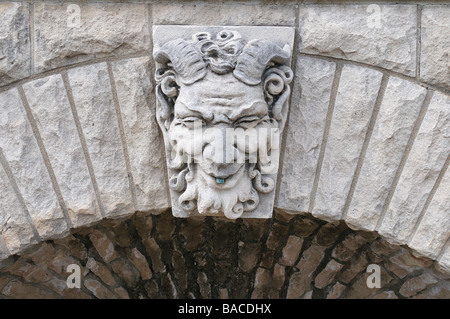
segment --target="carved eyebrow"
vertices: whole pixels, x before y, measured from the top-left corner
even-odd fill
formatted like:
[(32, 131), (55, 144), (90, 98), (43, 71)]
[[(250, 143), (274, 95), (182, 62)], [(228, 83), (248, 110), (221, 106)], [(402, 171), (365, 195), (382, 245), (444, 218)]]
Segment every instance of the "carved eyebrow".
[(181, 117), (180, 114), (177, 114), (176, 118), (183, 118), (191, 116), (195, 116), (200, 117), (206, 120), (211, 121), (214, 117), (214, 116), (211, 110), (208, 110), (206, 113), (202, 112), (201, 108), (195, 105), (188, 105), (181, 101), (177, 101), (177, 103), (183, 106), (184, 106), (185, 110), (190, 111), (188, 112), (182, 112)]
[[(254, 102), (246, 106), (243, 110), (241, 108), (239, 113), (233, 114), (229, 117), (231, 121), (236, 121), (244, 117), (255, 116), (261, 117), (267, 114), (268, 114), (268, 108), (266, 103), (262, 101), (254, 101)], [(259, 106), (257, 105), (264, 105), (264, 111), (261, 110), (257, 112), (253, 110)]]

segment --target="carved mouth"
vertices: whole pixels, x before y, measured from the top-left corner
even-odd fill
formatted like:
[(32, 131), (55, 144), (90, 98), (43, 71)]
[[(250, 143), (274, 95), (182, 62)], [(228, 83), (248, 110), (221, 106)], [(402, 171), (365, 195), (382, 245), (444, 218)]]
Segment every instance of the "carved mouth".
[(202, 169), (200, 171), (202, 176), (205, 180), (209, 186), (216, 188), (227, 189), (234, 187), (239, 180), (242, 176), (246, 165), (240, 165), (233, 173), (221, 174), (218, 172), (207, 172)]

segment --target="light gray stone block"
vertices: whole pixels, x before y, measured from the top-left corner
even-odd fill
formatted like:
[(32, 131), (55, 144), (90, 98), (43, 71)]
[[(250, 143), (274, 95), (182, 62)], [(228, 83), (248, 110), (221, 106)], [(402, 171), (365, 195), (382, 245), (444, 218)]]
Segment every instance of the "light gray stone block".
[(100, 193), (101, 200), (105, 210), (105, 214), (110, 217), (134, 212), (122, 144), (112, 94), (109, 76), (106, 63), (101, 63), (70, 70), (68, 74), (73, 96), (83, 133), (85, 137), (95, 176)]
[(440, 267), (441, 266), (444, 270), (445, 271), (450, 272), (450, 245), (447, 245), (447, 246), (442, 256), (438, 262)]
[(330, 56), (375, 65), (411, 76), (415, 76), (416, 68), (417, 11), (415, 5), (374, 5), (380, 10), (370, 8), (369, 3), (358, 5), (301, 5), (299, 17), (299, 33), (300, 37), (299, 48), (300, 52)]
[(380, 88), (382, 76), (380, 72), (370, 69), (352, 65), (345, 65), (342, 71), (326, 147), (313, 210), (313, 215), (328, 220), (340, 219), (353, 178), (377, 96)]
[(418, 252), (434, 259), (438, 256), (446, 241), (450, 234), (450, 218), (449, 214), (450, 194), (450, 170), (448, 169), (443, 177), (439, 186), (431, 201), (429, 206), (422, 219), (410, 243), (410, 247)]
[(450, 98), (440, 93), (435, 92), (411, 149), (394, 193), (390, 204), (379, 230), (379, 233), (394, 242), (399, 243), (405, 243), (411, 234), (432, 188), (450, 152)]
[(278, 5), (267, 4), (263, 6), (253, 4), (235, 3), (231, 4), (223, 3), (218, 4), (198, 3), (193, 4), (189, 3), (176, 4), (156, 3), (152, 6), (153, 24), (175, 24), (210, 25), (211, 23), (217, 25), (266, 25), (289, 26), (295, 25), (296, 7), (287, 5)]
[(34, 117), (47, 152), (71, 220), (75, 227), (89, 224), (101, 218), (101, 213), (98, 205), (79, 137), (61, 75), (54, 75), (30, 82), (23, 86), (29, 105)]
[(113, 54), (128, 54), (148, 50), (150, 43), (150, 37), (147, 19), (147, 10), (145, 4), (95, 3), (81, 3), (77, 4), (63, 3), (41, 3), (34, 4), (35, 50), (35, 70), (39, 72), (63, 66)]
[(1, 107), (0, 112), (0, 146), (9, 165), (16, 182), (25, 202), (27, 208), (35, 224), (40, 236), (44, 239), (53, 237), (65, 233), (68, 229), (67, 224), (65, 220), (45, 164), (29, 123), (17, 89), (12, 89), (0, 94), (0, 103)]
[(0, 164), (0, 234), (7, 248), (11, 254), (19, 252), (36, 241), (31, 227), (20, 203), (12, 187), (4, 170)]
[(135, 187), (138, 206), (136, 210), (143, 211), (165, 208), (170, 206), (167, 190), (167, 185), (165, 173), (163, 140), (156, 121), (154, 100), (150, 98), (153, 90), (153, 83), (149, 80), (152, 78), (150, 61), (149, 57), (145, 57), (115, 62), (112, 65), (126, 140)]
[(297, 58), (297, 68), (295, 72), (296, 77), (292, 95), (292, 101), (297, 101), (290, 106), (289, 122), (287, 126), (287, 131), (282, 170), (282, 174), (278, 200), (276, 206), (284, 209), (302, 212), (308, 212), (310, 203), (310, 197), (314, 181), (325, 125), (334, 75), (336, 67), (335, 63), (303, 56)]
[(346, 222), (363, 229), (374, 230), (376, 226), (399, 165), (405, 151), (410, 136), (426, 95), (426, 89), (408, 81), (397, 78), (390, 77), (373, 130), (364, 160), (346, 218)]
[(7, 84), (16, 80), (28, 77), (30, 74), (30, 60), (29, 21), (29, 11), (28, 4), (16, 2), (8, 2), (4, 3), (0, 3), (0, 86)]
[(440, 87), (450, 90), (450, 5), (443, 5), (441, 6), (424, 6), (422, 11), (421, 32), (421, 45), (420, 68), (420, 76), (421, 80)]

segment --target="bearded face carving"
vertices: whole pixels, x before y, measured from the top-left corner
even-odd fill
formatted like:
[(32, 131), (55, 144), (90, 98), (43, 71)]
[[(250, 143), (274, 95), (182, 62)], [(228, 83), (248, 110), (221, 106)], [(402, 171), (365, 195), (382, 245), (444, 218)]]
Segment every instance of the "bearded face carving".
[(195, 33), (190, 40), (178, 39), (165, 42), (153, 56), (158, 66), (156, 71), (157, 119), (164, 136), (171, 193), (173, 215), (183, 217), (199, 214), (210, 215), (223, 215), (231, 219), (242, 217), (270, 217), (272, 213), (279, 156), (280, 139), (288, 109), (289, 85), (294, 75), (287, 64), (290, 60), (290, 46), (281, 47), (267, 40), (257, 40), (245, 41), (238, 32), (223, 30), (213, 37), (209, 32)]

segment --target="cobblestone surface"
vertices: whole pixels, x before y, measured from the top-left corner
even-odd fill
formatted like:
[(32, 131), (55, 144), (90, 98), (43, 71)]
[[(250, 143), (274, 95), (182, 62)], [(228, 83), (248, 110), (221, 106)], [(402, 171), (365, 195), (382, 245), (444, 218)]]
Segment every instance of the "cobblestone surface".
[[(409, 249), (389, 244), (375, 233), (351, 230), (342, 222), (327, 223), (308, 215), (291, 215), (281, 211), (276, 211), (273, 219), (265, 220), (250, 219), (231, 221), (217, 218), (175, 219), (169, 210), (159, 215), (136, 214), (130, 218), (119, 220), (105, 220), (94, 226), (74, 230), (68, 237), (39, 243), (21, 256), (14, 255), (0, 263), (0, 298), (180, 298), (345, 298), (450, 298), (450, 277), (440, 272), (433, 261), (413, 256)], [(67, 288), (66, 281), (70, 274), (66, 271), (68, 264), (78, 264), (81, 269), (81, 288)], [(370, 274), (366, 271), (369, 264), (380, 265), (381, 288), (369, 288), (366, 283)]]

